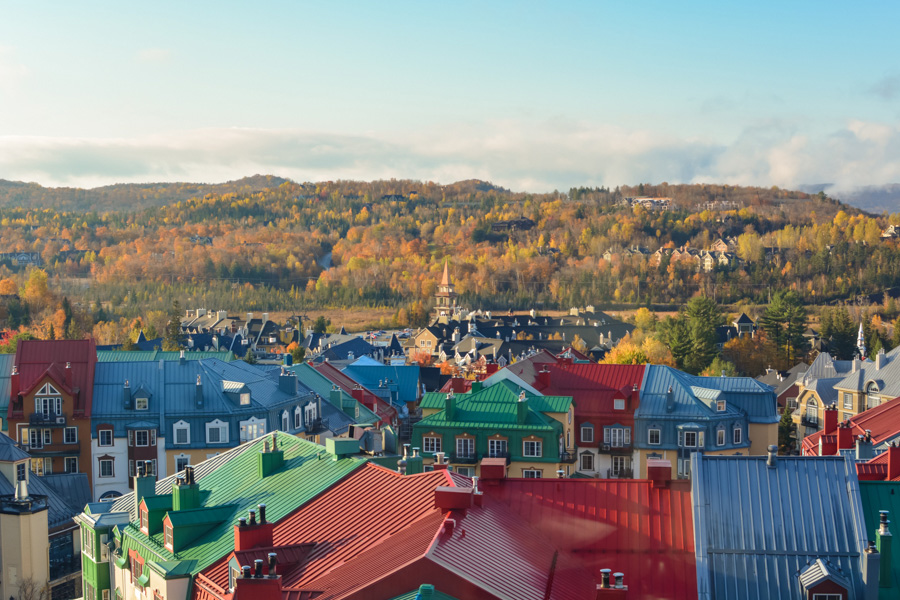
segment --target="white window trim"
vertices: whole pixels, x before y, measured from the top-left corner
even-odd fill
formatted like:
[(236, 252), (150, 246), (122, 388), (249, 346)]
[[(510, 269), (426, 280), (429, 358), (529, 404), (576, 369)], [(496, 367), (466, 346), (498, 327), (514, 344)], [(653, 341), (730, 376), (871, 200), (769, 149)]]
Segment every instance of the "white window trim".
[[(662, 437), (661, 434), (661, 429), (657, 428), (648, 429), (648, 445), (660, 445)], [(656, 431), (657, 437), (657, 441), (655, 442), (652, 441), (652, 433)]]
[(723, 400), (718, 400), (716, 403), (716, 408), (717, 412), (724, 412), (726, 409), (726, 402)]
[(294, 429), (300, 429), (302, 425), (302, 411), (300, 406), (296, 406), (294, 410)]
[[(114, 459), (99, 459), (98, 470), (98, 478), (113, 478), (115, 473), (114, 464)], [(110, 463), (110, 475), (104, 475), (103, 473), (103, 463)]]
[[(64, 429), (63, 440), (64, 444), (78, 444), (78, 427), (65, 427)], [(67, 441), (66, 436), (69, 431), (74, 431), (74, 441)]]
[[(587, 471), (594, 471), (595, 460), (593, 454), (589, 452), (584, 452), (579, 458), (579, 462), (580, 470)], [(584, 462), (586, 457), (590, 462), (590, 466), (585, 466)]]
[[(134, 435), (134, 441), (135, 447), (150, 447), (150, 434), (149, 430), (135, 430)], [(146, 438), (146, 443), (142, 444), (139, 443), (140, 435), (141, 433), (145, 434)]]
[[(698, 432), (692, 431), (685, 431), (683, 437), (683, 447), (689, 448), (693, 448), (698, 447), (699, 437)], [(694, 443), (688, 445), (688, 436), (690, 436), (692, 435), (694, 439)]]
[[(114, 433), (112, 429), (105, 428), (98, 430), (98, 447), (110, 447), (114, 445)], [(109, 433), (109, 443), (107, 444), (102, 443), (102, 435), (101, 434), (105, 433)]]
[[(145, 411), (149, 409), (149, 398), (143, 397), (135, 397), (135, 410)], [(143, 408), (139, 407), (139, 402), (144, 404)]]
[[(503, 454), (508, 454), (508, 440), (498, 439), (488, 439), (488, 457), (499, 457)], [(497, 447), (501, 448), (499, 451)]]
[(725, 444), (725, 430), (723, 429), (717, 429), (716, 436), (717, 434), (717, 438), (716, 440), (717, 446), (724, 446)]
[[(581, 428), (581, 441), (587, 443), (594, 443), (594, 426), (587, 426), (583, 425)], [(590, 432), (589, 440), (585, 433), (586, 431)]]
[(623, 399), (614, 399), (614, 410), (625, 410), (625, 400)]
[(735, 427), (733, 430), (733, 442), (736, 446), (736, 444), (741, 444), (743, 439), (742, 432), (742, 427)]
[[(180, 420), (173, 425), (173, 445), (187, 445), (191, 443), (190, 436), (190, 426), (185, 420)], [(185, 431), (187, 435), (185, 442), (178, 442), (178, 434), (181, 430)]]
[[(227, 444), (229, 441), (228, 423), (217, 419), (205, 424), (206, 436), (206, 444)], [(214, 429), (219, 429), (219, 440), (215, 442), (210, 441), (210, 432)]]
[[(63, 464), (65, 473), (79, 473), (78, 466), (78, 457), (64, 457)], [(75, 466), (74, 470), (70, 470), (66, 468), (67, 462), (75, 460)]]
[[(531, 478), (542, 479), (542, 470), (536, 469), (523, 469), (522, 474), (522, 478)], [(532, 477), (529, 477), (528, 474), (532, 474)]]
[[(466, 437), (456, 437), (456, 453), (457, 457), (466, 458), (470, 458), (475, 457), (475, 442), (474, 438)], [(464, 453), (460, 452), (461, 446), (468, 452)]]
[[(542, 440), (524, 440), (523, 443), (523, 456), (531, 458), (538, 458), (542, 457)], [(529, 454), (527, 449), (529, 446), (529, 444), (535, 444), (534, 448), (536, 453)]]
[[(441, 436), (423, 436), (423, 452), (430, 453), (442, 452), (442, 440)], [(433, 443), (432, 450), (427, 450), (429, 441)]]

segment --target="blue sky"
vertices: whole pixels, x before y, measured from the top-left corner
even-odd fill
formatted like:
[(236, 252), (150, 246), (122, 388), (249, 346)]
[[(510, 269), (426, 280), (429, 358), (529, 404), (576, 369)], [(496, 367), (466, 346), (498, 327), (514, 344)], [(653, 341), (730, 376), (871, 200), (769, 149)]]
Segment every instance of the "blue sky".
[(0, 178), (82, 187), (132, 181), (219, 181), (267, 172), (299, 180), (409, 178), (445, 182), (476, 177), (518, 190), (545, 191), (579, 185), (701, 181), (787, 186), (828, 181), (843, 187), (900, 181), (900, 10), (900, 3), (778, 2), (556, 2), (190, 2), (129, 3), (92, 1), (59, 3), (0, 2)]

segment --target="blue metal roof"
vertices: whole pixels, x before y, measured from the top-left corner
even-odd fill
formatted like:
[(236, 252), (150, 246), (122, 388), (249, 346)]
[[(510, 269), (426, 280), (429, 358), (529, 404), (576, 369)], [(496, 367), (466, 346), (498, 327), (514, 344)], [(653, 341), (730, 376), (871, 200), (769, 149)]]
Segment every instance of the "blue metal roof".
[(850, 597), (861, 598), (862, 588), (860, 556), (867, 543), (854, 462), (841, 457), (776, 457), (775, 467), (769, 467), (765, 456), (705, 456), (696, 452), (692, 457), (692, 490), (699, 598), (754, 600), (799, 597), (799, 572), (820, 558), (826, 560), (833, 571), (851, 582)]
[(343, 372), (366, 387), (374, 391), (379, 388), (379, 383), (387, 381), (393, 382), (386, 385), (392, 389), (396, 388), (396, 393), (392, 395), (392, 403), (401, 405), (418, 400), (419, 380), (419, 365), (392, 366), (381, 364), (372, 364), (367, 361), (362, 362), (359, 360), (344, 368)]

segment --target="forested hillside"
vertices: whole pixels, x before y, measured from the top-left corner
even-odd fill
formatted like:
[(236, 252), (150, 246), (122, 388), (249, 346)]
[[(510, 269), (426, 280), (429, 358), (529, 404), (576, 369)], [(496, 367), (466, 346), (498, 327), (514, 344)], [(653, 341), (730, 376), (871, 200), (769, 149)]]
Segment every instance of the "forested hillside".
[[(900, 216), (872, 217), (826, 197), (770, 188), (742, 188), (713, 185), (647, 185), (617, 188), (573, 188), (567, 192), (538, 195), (512, 192), (475, 180), (446, 185), (415, 181), (337, 182), (301, 184), (273, 179), (274, 186), (261, 190), (206, 194), (160, 207), (131, 211), (89, 212), (9, 207), (0, 209), (1, 276), (20, 288), (37, 265), (49, 275), (49, 286), (82, 307), (103, 307), (105, 314), (130, 317), (167, 309), (176, 298), (185, 306), (220, 307), (233, 310), (297, 310), (325, 306), (393, 306), (407, 315), (423, 315), (448, 257), (462, 305), (491, 308), (561, 308), (589, 304), (681, 304), (700, 292), (720, 302), (765, 302), (774, 289), (792, 288), (805, 303), (833, 303), (900, 284), (900, 252), (897, 241), (881, 240), (881, 231)], [(731, 244), (706, 271), (697, 261), (721, 239)], [(666, 209), (642, 205), (640, 197), (669, 197)], [(40, 265), (19, 261), (15, 252), (39, 253)]]

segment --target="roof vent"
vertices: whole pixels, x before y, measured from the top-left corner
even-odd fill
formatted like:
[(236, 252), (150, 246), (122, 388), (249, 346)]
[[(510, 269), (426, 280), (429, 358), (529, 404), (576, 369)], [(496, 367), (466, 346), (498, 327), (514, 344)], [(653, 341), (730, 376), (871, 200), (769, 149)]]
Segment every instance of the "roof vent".
[(767, 466), (770, 468), (776, 468), (777, 454), (778, 447), (775, 445), (768, 446)]

